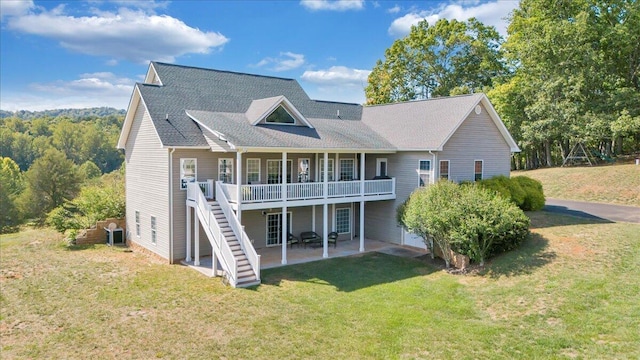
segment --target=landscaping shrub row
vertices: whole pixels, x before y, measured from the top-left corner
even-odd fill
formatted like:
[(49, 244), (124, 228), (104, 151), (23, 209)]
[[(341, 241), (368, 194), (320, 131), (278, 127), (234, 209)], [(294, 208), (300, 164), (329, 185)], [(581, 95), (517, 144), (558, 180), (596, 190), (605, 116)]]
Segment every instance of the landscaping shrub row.
[(518, 176), (511, 178), (502, 175), (493, 178), (479, 181), (478, 184), (482, 187), (493, 191), (505, 198), (510, 200), (524, 211), (537, 211), (542, 209), (545, 204), (545, 198), (542, 185), (540, 181), (524, 176)]

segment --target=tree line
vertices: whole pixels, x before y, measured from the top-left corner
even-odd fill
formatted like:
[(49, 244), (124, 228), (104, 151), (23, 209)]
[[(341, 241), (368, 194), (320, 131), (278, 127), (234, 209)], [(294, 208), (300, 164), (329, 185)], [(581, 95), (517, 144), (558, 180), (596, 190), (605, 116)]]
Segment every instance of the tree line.
[(376, 104), (482, 92), (486, 93), (523, 151), (514, 156), (513, 168), (528, 169), (557, 165), (567, 156), (575, 144), (582, 143), (596, 155), (609, 157), (640, 152), (640, 5), (637, 0), (564, 0), (523, 0), (509, 16), (508, 36), (505, 41), (493, 27), (485, 25), (475, 19), (464, 21), (442, 19), (432, 26), (424, 21), (413, 27), (407, 36), (397, 40), (386, 50), (384, 59), (378, 60), (370, 75), (366, 93), (368, 104)]
[[(0, 232), (12, 231), (19, 225), (27, 221), (43, 223), (51, 211), (61, 206), (68, 206), (85, 187), (105, 188), (105, 183), (113, 184), (115, 175), (103, 176), (103, 174), (116, 173), (124, 161), (124, 154), (115, 148), (123, 121), (124, 116), (118, 112), (104, 116), (88, 115), (92, 110), (75, 112), (83, 116), (71, 117), (68, 111), (57, 117), (48, 116), (25, 119), (15, 116), (0, 118)], [(123, 193), (118, 186), (117, 194)]]

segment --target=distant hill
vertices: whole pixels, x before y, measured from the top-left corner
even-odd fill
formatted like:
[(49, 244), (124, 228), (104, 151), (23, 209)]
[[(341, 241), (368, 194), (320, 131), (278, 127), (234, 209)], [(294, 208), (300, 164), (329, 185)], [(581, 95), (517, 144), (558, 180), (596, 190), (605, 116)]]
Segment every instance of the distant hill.
[(102, 117), (105, 116), (114, 115), (118, 116), (127, 114), (125, 110), (108, 107), (94, 107), (96, 108), (73, 109), (59, 109), (39, 111), (32, 111), (22, 110), (15, 112), (0, 110), (0, 119), (14, 116), (24, 120), (28, 120), (36, 118), (66, 116), (70, 118)]

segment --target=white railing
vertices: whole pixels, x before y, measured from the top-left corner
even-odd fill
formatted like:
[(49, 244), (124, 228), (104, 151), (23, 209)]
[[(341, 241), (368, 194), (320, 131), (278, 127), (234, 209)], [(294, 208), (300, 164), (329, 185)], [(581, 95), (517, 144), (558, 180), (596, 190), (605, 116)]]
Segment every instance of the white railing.
[(188, 183), (187, 190), (189, 199), (196, 202), (196, 211), (211, 244), (217, 254), (220, 254), (219, 259), (223, 268), (227, 273), (232, 284), (237, 284), (237, 262), (226, 240), (204, 195), (200, 188), (199, 184), (195, 183)]
[(259, 184), (255, 185), (241, 185), (242, 202), (270, 201), (274, 201), (278, 200), (282, 198), (281, 194), (282, 190), (281, 184)]
[(198, 184), (204, 195), (206, 199), (213, 199), (214, 197), (214, 183), (212, 179), (209, 179), (203, 182), (198, 182)]
[(258, 255), (249, 238), (235, 213), (231, 207), (223, 187), (225, 184), (217, 180), (216, 185), (217, 200), (236, 237), (240, 244), (242, 250), (246, 256), (256, 276), (256, 280), (260, 281), (260, 255)]
[(376, 180), (369, 180), (365, 181), (365, 195), (379, 195), (384, 194), (395, 193), (395, 178), (390, 179)]
[[(282, 184), (255, 184), (253, 185), (241, 185), (241, 189), (242, 203), (273, 202), (282, 200)], [(312, 182), (308, 183), (293, 183), (287, 184), (287, 200), (298, 200), (319, 199), (324, 198), (324, 183), (320, 182)], [(338, 182), (328, 182), (328, 198), (361, 196), (361, 181), (338, 181)], [(363, 196), (395, 194), (395, 178), (390, 179), (372, 180), (365, 180), (365, 188)], [(215, 193), (222, 190), (230, 203), (237, 203), (236, 185), (232, 184), (221, 184), (221, 190), (217, 188)]]
[(295, 183), (287, 185), (287, 198), (292, 200), (309, 199), (319, 198), (322, 197), (323, 191), (323, 183)]
[(362, 182), (358, 181), (340, 181), (338, 182), (330, 182), (328, 185), (328, 197), (332, 197), (355, 196), (360, 195), (361, 191), (360, 187)]

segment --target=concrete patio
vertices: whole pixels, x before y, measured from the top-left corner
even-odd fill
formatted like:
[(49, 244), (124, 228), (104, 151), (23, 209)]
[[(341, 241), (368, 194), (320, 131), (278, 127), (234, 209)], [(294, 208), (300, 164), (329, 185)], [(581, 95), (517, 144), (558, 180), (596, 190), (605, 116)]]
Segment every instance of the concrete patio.
[[(323, 250), (323, 246), (315, 247), (307, 245), (306, 249), (302, 244), (294, 244), (293, 247), (287, 247), (287, 264), (282, 264), (282, 247), (280, 246), (258, 249), (256, 250), (261, 257), (261, 269), (268, 269), (283, 266), (305, 263), (324, 259), (322, 256)], [(429, 253), (425, 250), (380, 241), (365, 239), (365, 253), (370, 252), (380, 252), (397, 256), (412, 257), (417, 257)], [(339, 241), (336, 248), (329, 246), (328, 252), (329, 258), (336, 258), (361, 254), (359, 251), (359, 240), (356, 238), (352, 240)], [(212, 276), (212, 259), (209, 255), (205, 257), (201, 257), (199, 266), (194, 266), (193, 261), (189, 262), (182, 261), (181, 263), (194, 269), (202, 273), (207, 276)]]

